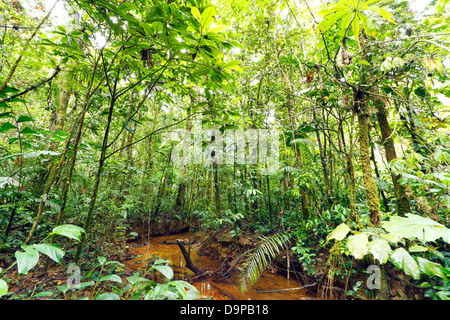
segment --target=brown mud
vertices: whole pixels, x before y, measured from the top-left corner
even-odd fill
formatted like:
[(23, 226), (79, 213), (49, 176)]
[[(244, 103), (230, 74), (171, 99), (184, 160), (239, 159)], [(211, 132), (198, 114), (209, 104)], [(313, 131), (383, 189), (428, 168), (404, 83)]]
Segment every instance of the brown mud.
[[(200, 242), (191, 238), (191, 245), (189, 245), (189, 233), (152, 237), (149, 242), (147, 240), (130, 243), (130, 253), (139, 256), (134, 259), (126, 261), (125, 264), (131, 271), (144, 270), (149, 262), (157, 256), (162, 259), (167, 259), (171, 261), (176, 278), (191, 282), (200, 292), (203, 298), (211, 297), (215, 300), (227, 300), (231, 299), (244, 300), (295, 300), (316, 299), (316, 295), (309, 293), (308, 288), (296, 289), (308, 284), (302, 283), (291, 274), (290, 279), (283, 275), (278, 273), (272, 268), (262, 274), (255, 286), (251, 287), (245, 292), (241, 292), (239, 281), (239, 266), (233, 269), (230, 276), (226, 278), (221, 277), (224, 261), (229, 265), (241, 254), (232, 246), (228, 246), (213, 240), (203, 248), (199, 248)], [(193, 272), (186, 268), (186, 262), (176, 242), (181, 239), (185, 244), (186, 248), (190, 248), (190, 256), (195, 265), (201, 269), (211, 271), (212, 276), (197, 277)], [(238, 239), (241, 244), (251, 244), (249, 239)]]

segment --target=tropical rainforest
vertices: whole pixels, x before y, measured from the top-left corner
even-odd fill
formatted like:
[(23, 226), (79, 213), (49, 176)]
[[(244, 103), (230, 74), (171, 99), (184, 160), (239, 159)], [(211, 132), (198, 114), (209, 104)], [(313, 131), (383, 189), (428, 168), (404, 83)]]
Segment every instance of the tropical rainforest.
[(168, 300), (247, 299), (250, 293), (253, 299), (384, 300), (450, 300), (450, 0), (412, 1), (374, 0), (2, 0), (0, 10), (0, 300)]

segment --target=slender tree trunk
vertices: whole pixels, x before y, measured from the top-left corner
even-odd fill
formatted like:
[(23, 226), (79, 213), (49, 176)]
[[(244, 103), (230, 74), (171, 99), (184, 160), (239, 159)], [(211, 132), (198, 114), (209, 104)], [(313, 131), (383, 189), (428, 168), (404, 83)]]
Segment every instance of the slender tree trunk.
[(319, 128), (317, 122), (317, 118), (315, 109), (313, 107), (313, 118), (316, 124), (316, 135), (318, 143), (320, 159), (321, 159), (322, 169), (323, 172), (327, 195), (328, 199), (328, 203), (330, 207), (333, 205), (333, 201), (332, 192), (330, 184), (327, 166), (323, 148), (322, 149), (321, 137), (320, 139)]
[(49, 193), (58, 176), (61, 171), (71, 144), (70, 142), (73, 138), (74, 132), (76, 127), (81, 120), (87, 108), (84, 108), (80, 113), (77, 119), (74, 123), (70, 131), (66, 141), (65, 147), (60, 156), (58, 161), (55, 165), (51, 166), (50, 170), (49, 175), (45, 183), (41, 199), (36, 216), (28, 235), (26, 240), (24, 242), (25, 245), (29, 243), (35, 232), (42, 216), (43, 210)]
[[(178, 189), (176, 200), (174, 206), (174, 210), (176, 211), (180, 211), (183, 209), (185, 201), (185, 196), (187, 184), (186, 177), (186, 167), (188, 164), (181, 163), (180, 174), (180, 183)], [(188, 121), (186, 127), (186, 134), (190, 134), (193, 125), (192, 121)], [(183, 152), (187, 152), (185, 151), (188, 150), (189, 146), (189, 139), (184, 139), (184, 145)]]
[[(376, 99), (375, 103), (377, 108), (377, 117), (381, 133), (383, 148), (384, 146), (386, 160), (389, 163), (397, 159), (397, 156), (393, 139), (392, 134), (387, 116), (387, 111), (382, 101)], [(407, 213), (411, 212), (410, 204), (410, 200), (406, 194), (406, 186), (401, 184), (399, 181), (402, 175), (396, 175), (391, 170), (391, 175), (394, 187), (396, 198), (397, 207), (397, 211), (400, 216), (403, 216)]]
[[(374, 147), (371, 140), (370, 135), (369, 136), (369, 142), (371, 150), (371, 157), (374, 167), (374, 169), (377, 179), (381, 180), (381, 177), (379, 173), (377, 162), (375, 156)], [(384, 207), (386, 212), (389, 212), (390, 210), (385, 193), (384, 191), (380, 189), (380, 193), (383, 201)]]
[(114, 107), (116, 101), (114, 96), (115, 91), (111, 99), (108, 116), (106, 128), (103, 140), (100, 158), (95, 180), (93, 192), (90, 202), (84, 226), (85, 233), (82, 234), (80, 242), (79, 242), (74, 260), (77, 261), (80, 257), (83, 248), (92, 223), (93, 215), (99, 189), (101, 177), (102, 172), (106, 157), (106, 153), (108, 142), (109, 133), (111, 124)]
[(158, 198), (155, 200), (157, 201), (155, 209), (153, 213), (153, 215), (156, 219), (157, 214), (158, 215), (162, 202), (162, 200), (165, 196), (165, 194), (167, 182), (169, 179), (169, 175), (168, 177), (169, 172), (168, 171), (168, 167), (170, 166), (171, 160), (172, 148), (171, 151), (169, 153), (167, 165), (162, 183), (160, 190), (158, 194)]

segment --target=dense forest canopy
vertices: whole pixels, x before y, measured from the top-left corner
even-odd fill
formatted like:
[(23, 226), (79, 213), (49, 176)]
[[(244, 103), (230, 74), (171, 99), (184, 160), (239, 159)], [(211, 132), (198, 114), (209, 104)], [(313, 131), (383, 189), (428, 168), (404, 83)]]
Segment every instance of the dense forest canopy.
[[(200, 236), (201, 248), (208, 247), (208, 239), (224, 239), (237, 253), (228, 273), (239, 272), (240, 286), (244, 291), (255, 284), (266, 267), (283, 261), (289, 271), (292, 266), (314, 285), (316, 294), (327, 299), (450, 299), (450, 219), (450, 5), (448, 0), (416, 1), (378, 0), (245, 0), (233, 1), (211, 0), (3, 0), (0, 5), (0, 295), (11, 300), (34, 296), (15, 289), (35, 272), (57, 267), (80, 266), (85, 285), (77, 291), (40, 287), (42, 297), (76, 298), (87, 289), (91, 298), (120, 299), (199, 298), (189, 281), (174, 280), (169, 261), (156, 260), (145, 273), (158, 271), (168, 278), (158, 284), (136, 274), (123, 282), (119, 272), (132, 240), (187, 230)], [(95, 278), (91, 268), (105, 270), (114, 265), (118, 273)], [(372, 287), (366, 284), (368, 270), (374, 266), (379, 274)], [(121, 287), (98, 285), (101, 281)]]

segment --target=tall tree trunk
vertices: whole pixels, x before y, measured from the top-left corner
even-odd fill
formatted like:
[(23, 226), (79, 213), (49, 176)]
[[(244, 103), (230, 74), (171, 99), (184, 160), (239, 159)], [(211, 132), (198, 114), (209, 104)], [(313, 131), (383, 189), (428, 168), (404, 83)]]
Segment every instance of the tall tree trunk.
[[(181, 163), (180, 172), (180, 183), (178, 189), (176, 200), (174, 206), (174, 210), (177, 211), (182, 211), (185, 203), (185, 196), (187, 184), (186, 168), (187, 164), (183, 163)], [(190, 133), (192, 129), (193, 124), (191, 120), (190, 119), (187, 123), (186, 128), (186, 134), (190, 135)], [(188, 150), (189, 146), (189, 139), (184, 139), (183, 142), (184, 143), (183, 152), (187, 152), (185, 151)], [(192, 102), (194, 103), (193, 99)]]
[[(338, 142), (340, 150), (345, 156), (346, 168), (346, 174), (348, 187), (350, 214), (348, 219), (350, 223), (353, 217), (359, 227), (359, 217), (357, 212), (356, 201), (356, 182), (353, 161), (353, 141), (352, 135), (350, 132), (350, 145), (347, 149), (342, 123), (342, 119), (340, 119), (339, 128)], [(347, 97), (343, 97), (342, 100), (344, 107), (348, 106), (348, 101)], [(352, 113), (351, 129), (353, 127), (354, 117), (354, 113)]]
[(327, 195), (328, 199), (328, 203), (330, 207), (333, 205), (333, 200), (331, 187), (329, 179), (328, 171), (325, 157), (324, 153), (319, 132), (319, 127), (317, 121), (316, 111), (314, 107), (313, 110), (313, 118), (316, 124), (316, 136), (318, 143), (320, 159), (321, 159), (322, 171), (323, 172)]
[[(369, 134), (369, 142), (371, 150), (371, 159), (373, 163), (374, 167), (375, 174), (377, 178), (377, 179), (381, 180), (381, 177), (379, 172), (377, 163), (375, 155), (374, 148), (371, 138)], [(384, 191), (380, 189), (380, 194), (382, 198), (384, 206), (386, 212), (388, 212), (390, 211), (386, 196)]]
[(156, 218), (159, 212), (162, 203), (162, 199), (165, 197), (166, 187), (166, 186), (169, 179), (168, 173), (169, 174), (168, 166), (169, 167), (171, 162), (172, 148), (169, 153), (167, 165), (164, 176), (158, 196), (156, 200), (156, 204), (155, 208), (153, 212), (153, 217)]
[(366, 104), (363, 98), (358, 93), (355, 98), (355, 104), (354, 108), (358, 118), (358, 119), (360, 150), (360, 160), (363, 173), (363, 179), (370, 215), (370, 224), (375, 227), (379, 226), (380, 221), (379, 206), (379, 201), (377, 187), (373, 177), (370, 157), (369, 134), (369, 117)]
[[(387, 116), (387, 111), (384, 104), (380, 99), (375, 100), (375, 104), (377, 108), (377, 117), (381, 133), (383, 148), (384, 146), (386, 160), (389, 163), (397, 159), (397, 156), (391, 130)], [(391, 170), (391, 175), (394, 187), (396, 197), (397, 211), (400, 216), (403, 216), (407, 213), (411, 212), (410, 204), (410, 200), (406, 194), (406, 186), (401, 184), (399, 181), (402, 175), (396, 175)]]

